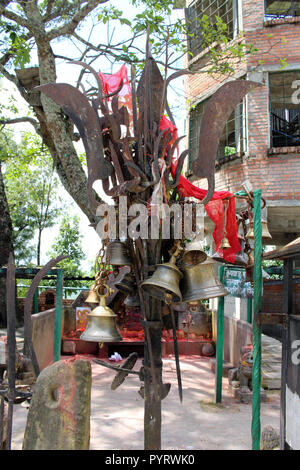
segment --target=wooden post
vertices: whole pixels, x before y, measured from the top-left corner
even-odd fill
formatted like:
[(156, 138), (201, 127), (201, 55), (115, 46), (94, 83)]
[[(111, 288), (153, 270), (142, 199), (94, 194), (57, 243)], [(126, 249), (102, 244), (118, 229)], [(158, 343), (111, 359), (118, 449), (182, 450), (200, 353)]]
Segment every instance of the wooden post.
[[(216, 356), (215, 389), (215, 403), (221, 403), (222, 399), (222, 387), (223, 365), (223, 354), (224, 332), (224, 297), (219, 297), (218, 300), (217, 323), (217, 333)], [(224, 266), (219, 266), (219, 277), (222, 283), (224, 275)]]
[(61, 353), (61, 345), (62, 323), (62, 306), (63, 284), (63, 271), (60, 269), (57, 270), (56, 294), (55, 313), (54, 336), (54, 345), (53, 358), (53, 362), (59, 361)]

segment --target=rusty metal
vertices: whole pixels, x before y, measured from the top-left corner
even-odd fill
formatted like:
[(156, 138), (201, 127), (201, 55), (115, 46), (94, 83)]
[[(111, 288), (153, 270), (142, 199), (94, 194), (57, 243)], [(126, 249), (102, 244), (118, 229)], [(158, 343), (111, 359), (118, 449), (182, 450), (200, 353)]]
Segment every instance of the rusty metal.
[(244, 80), (235, 80), (226, 83), (219, 88), (209, 100), (206, 104), (201, 122), (199, 141), (199, 152), (197, 158), (192, 164), (192, 169), (195, 175), (200, 178), (206, 178), (208, 181), (208, 192), (202, 202), (204, 205), (209, 202), (213, 194), (215, 187), (214, 177), (215, 171), (215, 162), (220, 138), (226, 123), (234, 109), (240, 102), (244, 96), (252, 90), (261, 85), (255, 82)]
[[(65, 84), (44, 85), (38, 89), (53, 99), (74, 122), (78, 128), (86, 150), (88, 169), (87, 191), (91, 205), (95, 210), (98, 204), (92, 186), (97, 179), (102, 180), (102, 186), (105, 193), (113, 198), (115, 203), (120, 195), (128, 196), (129, 205), (138, 202), (148, 205), (155, 185), (163, 182), (169, 203), (175, 200), (184, 162), (190, 150), (185, 150), (180, 154), (174, 172), (174, 155), (182, 136), (171, 144), (172, 136), (170, 131), (161, 131), (159, 127), (162, 113), (166, 110), (174, 125), (174, 119), (167, 103), (167, 88), (172, 80), (183, 74), (192, 72), (186, 70), (177, 72), (164, 80), (155, 61), (151, 56), (149, 33), (148, 29), (147, 35), (145, 67), (136, 88), (135, 72), (132, 65), (131, 72), (133, 123), (131, 123), (128, 111), (124, 106), (119, 108), (118, 94), (122, 87), (109, 95), (104, 95), (100, 76), (91, 66), (78, 61), (74, 62), (92, 73), (97, 83), (97, 97), (89, 97), (86, 93)], [(181, 273), (175, 263), (174, 253), (169, 263), (165, 263), (164, 245), (161, 240), (127, 240), (131, 261), (119, 249), (119, 259), (112, 264), (121, 265), (130, 265), (136, 286), (143, 317), (142, 325), (145, 332), (144, 358), (142, 372), (133, 371), (134, 360), (128, 362), (127, 367), (115, 368), (118, 373), (111, 387), (117, 387), (123, 380), (127, 373), (139, 374), (144, 383), (139, 392), (145, 399), (145, 449), (160, 449), (161, 417), (161, 400), (169, 394), (170, 384), (162, 383), (161, 338), (161, 302), (182, 301), (179, 283)], [(208, 193), (203, 201), (204, 205), (211, 199), (214, 189), (214, 174), (216, 153), (223, 126), (236, 105), (246, 93), (258, 84), (239, 80), (223, 86), (210, 101), (205, 111), (200, 130), (199, 155), (193, 166), (195, 175), (208, 180)], [(182, 401), (182, 388), (175, 323), (173, 322), (175, 354), (179, 396)], [(205, 267), (208, 274), (212, 280), (211, 267)], [(125, 126), (127, 132), (121, 133), (121, 126)], [(217, 295), (226, 295), (219, 290)], [(111, 108), (107, 105), (110, 98)], [(114, 367), (102, 364), (113, 369)], [(165, 279), (167, 273), (169, 278)]]
[(175, 358), (178, 387), (180, 402), (182, 402), (183, 398), (182, 387), (182, 383), (180, 366), (179, 355), (177, 337), (175, 319), (173, 307), (170, 303), (168, 306), (169, 307), (169, 311), (171, 316), (173, 333), (174, 349)]
[(32, 305), (34, 294), (39, 284), (45, 275), (58, 263), (68, 257), (65, 255), (59, 255), (59, 256), (50, 260), (35, 276), (29, 288), (25, 299), (24, 310), (24, 341), (23, 354), (31, 359), (36, 377), (38, 376), (40, 371), (38, 363), (32, 342), (32, 326), (31, 313)]

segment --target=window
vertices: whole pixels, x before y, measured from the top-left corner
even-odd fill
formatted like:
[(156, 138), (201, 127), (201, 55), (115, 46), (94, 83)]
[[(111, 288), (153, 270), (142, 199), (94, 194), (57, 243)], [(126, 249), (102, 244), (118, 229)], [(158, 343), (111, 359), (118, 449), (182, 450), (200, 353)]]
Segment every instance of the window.
[(194, 2), (193, 2), (187, 10), (186, 16), (187, 15), (188, 28), (193, 37), (188, 37), (188, 47), (193, 56), (194, 57), (200, 53), (204, 48), (204, 47), (201, 35), (201, 27), (199, 23), (198, 18), (204, 15), (207, 15), (211, 22), (215, 24), (216, 17), (220, 17), (224, 23), (228, 25), (228, 37), (232, 39), (238, 34), (239, 27), (238, 26), (238, 7), (237, 9), (238, 0), (199, 0)]
[(265, 0), (265, 19), (268, 20), (276, 18), (282, 18), (300, 16), (300, 0), (287, 1), (277, 0)]
[[(219, 165), (233, 160), (243, 155), (247, 151), (246, 128), (246, 102), (244, 99), (235, 109), (227, 121), (220, 139), (217, 155), (216, 164)], [(198, 156), (200, 126), (202, 117), (204, 110), (205, 102), (201, 102), (191, 111), (190, 116), (189, 149), (191, 149), (189, 167), (191, 167), (191, 162)]]
[(300, 94), (298, 90), (300, 86), (300, 71), (293, 71), (291, 72), (285, 72), (271, 73), (269, 76), (270, 100), (271, 124), (271, 146), (274, 147), (300, 146)]

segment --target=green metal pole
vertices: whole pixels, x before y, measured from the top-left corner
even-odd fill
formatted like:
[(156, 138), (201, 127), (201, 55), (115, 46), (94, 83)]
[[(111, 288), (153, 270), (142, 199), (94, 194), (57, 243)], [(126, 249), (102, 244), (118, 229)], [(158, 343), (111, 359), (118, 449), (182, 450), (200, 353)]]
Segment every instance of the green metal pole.
[(248, 298), (247, 301), (247, 322), (251, 324), (252, 324), (252, 313), (253, 305), (252, 298)]
[[(216, 366), (215, 381), (216, 379), (215, 386), (215, 403), (221, 403), (222, 399), (222, 387), (223, 365), (223, 349), (224, 327), (224, 297), (218, 297), (217, 324), (217, 333), (216, 356)], [(222, 283), (223, 282), (224, 274), (224, 266), (219, 266), (219, 277)]]
[(253, 359), (252, 382), (252, 425), (251, 429), (252, 435), (252, 450), (260, 450), (261, 425), (260, 416), (260, 402), (261, 380), (261, 326), (258, 321), (258, 315), (261, 309), (262, 283), (262, 270), (261, 266), (262, 254), (262, 235), (261, 212), (261, 190), (256, 190), (253, 192), (254, 198), (254, 266), (253, 272), (254, 290), (254, 307), (253, 330)]
[(38, 301), (39, 289), (37, 288), (34, 293), (33, 300), (33, 314), (38, 313)]
[(63, 272), (60, 268), (57, 272), (56, 293), (55, 313), (54, 334), (54, 343), (53, 358), (53, 362), (56, 362), (60, 360), (61, 350), (61, 345), (62, 323), (62, 307), (63, 285)]

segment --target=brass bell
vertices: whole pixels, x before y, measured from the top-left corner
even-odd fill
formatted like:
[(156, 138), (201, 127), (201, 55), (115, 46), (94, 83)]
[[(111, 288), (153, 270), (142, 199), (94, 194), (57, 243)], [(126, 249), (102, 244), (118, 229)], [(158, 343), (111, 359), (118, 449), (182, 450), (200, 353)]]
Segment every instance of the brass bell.
[(99, 303), (99, 297), (96, 291), (96, 284), (94, 283), (91, 287), (87, 299), (86, 297), (86, 302), (89, 303)]
[(132, 265), (132, 261), (128, 254), (126, 244), (122, 242), (116, 240), (111, 242), (110, 242), (107, 247), (106, 258), (106, 264), (121, 266), (128, 266)]
[[(262, 220), (262, 242), (266, 244), (272, 237), (268, 230), (267, 221)], [(247, 231), (246, 237), (247, 239), (254, 240), (254, 232), (253, 225), (254, 224), (250, 223), (248, 233)]]
[(88, 341), (103, 343), (108, 342), (113, 342), (122, 341), (122, 337), (119, 332), (116, 326), (116, 319), (117, 315), (108, 307), (106, 305), (106, 298), (113, 292), (109, 287), (105, 285), (107, 289), (107, 293), (103, 295), (99, 295), (100, 301), (99, 305), (88, 314), (88, 322), (85, 330), (80, 337), (81, 340)]
[(115, 284), (115, 287), (120, 291), (128, 295), (129, 294), (133, 293), (136, 289), (136, 284), (133, 276), (132, 273), (126, 273), (120, 281)]
[(140, 307), (140, 300), (138, 292), (136, 294), (132, 295), (128, 295), (124, 301), (124, 305), (125, 305), (128, 307)]
[(182, 293), (182, 302), (189, 302), (197, 300), (204, 300), (212, 298), (224, 296), (228, 294), (228, 292), (218, 278), (214, 269), (214, 262), (209, 256), (206, 261), (200, 264), (183, 269), (183, 278), (180, 284), (180, 288)]
[(231, 247), (227, 237), (228, 236), (224, 235), (223, 239), (222, 239), (220, 244), (220, 248), (224, 250), (225, 249), (227, 249)]
[(190, 242), (186, 243), (185, 248), (182, 259), (182, 267), (186, 267), (198, 264), (203, 262), (207, 259), (207, 255), (203, 249), (203, 247), (201, 241), (195, 239)]
[(145, 292), (152, 296), (168, 303), (174, 302), (174, 303), (182, 301), (182, 296), (179, 288), (179, 284), (182, 274), (175, 264), (176, 258), (175, 252), (168, 263), (166, 263), (157, 265), (157, 268), (152, 276), (141, 283), (141, 286)]

